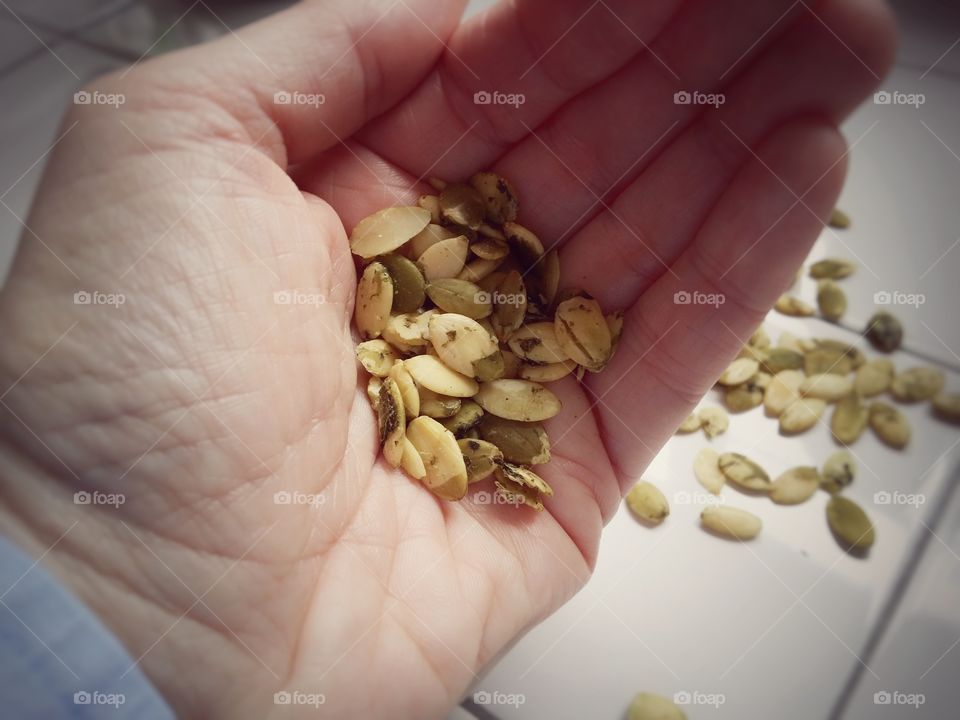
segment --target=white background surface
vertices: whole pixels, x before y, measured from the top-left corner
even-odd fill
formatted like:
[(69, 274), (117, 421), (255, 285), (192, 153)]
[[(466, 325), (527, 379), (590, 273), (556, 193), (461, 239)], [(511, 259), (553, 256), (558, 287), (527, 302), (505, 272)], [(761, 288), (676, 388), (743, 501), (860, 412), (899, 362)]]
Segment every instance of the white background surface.
[[(866, 435), (854, 448), (862, 470), (850, 493), (875, 519), (879, 540), (866, 561), (842, 554), (825, 526), (823, 494), (800, 507), (787, 508), (725, 488), (722, 499), (760, 514), (766, 526), (759, 540), (746, 546), (711, 537), (697, 527), (698, 504), (684, 504), (684, 493), (701, 493), (691, 471), (692, 454), (706, 443), (701, 434), (673, 439), (646, 473), (672, 500), (672, 514), (660, 528), (643, 528), (622, 508), (606, 530), (596, 575), (574, 600), (526, 636), (475, 685), (477, 689), (525, 695), (522, 706), (484, 706), (479, 714), (504, 718), (619, 718), (636, 691), (723, 693), (724, 704), (688, 706), (690, 718), (956, 718), (960, 689), (960, 497), (948, 497), (958, 477), (957, 430), (931, 421), (919, 407), (906, 410), (918, 432), (908, 451), (894, 454)], [(930, 359), (960, 369), (960, 322), (952, 320), (960, 295), (960, 11), (951, 3), (904, 1), (904, 35), (898, 63), (884, 88), (925, 94), (926, 102), (920, 109), (867, 104), (843, 128), (855, 148), (841, 204), (855, 219), (850, 231), (824, 233), (810, 257), (833, 255), (858, 258), (861, 270), (843, 283), (851, 302), (845, 329), (773, 316), (766, 327), (775, 338), (781, 327), (800, 335), (846, 337), (851, 343), (875, 307), (876, 292), (923, 293), (925, 304), (893, 308), (906, 324), (908, 351), (893, 357), (899, 368)], [(15, 17), (0, 11), (0, 138), (0, 269), (5, 271), (43, 167), (44, 154), (57, 137), (59, 118), (79, 83), (128, 62), (156, 38), (149, 14), (135, 4), (79, 33), (64, 36), (74, 22), (107, 3), (92, 0), (6, 0), (15, 13), (30, 15), (30, 32)], [(716, 449), (748, 452), (775, 474), (797, 464), (818, 464), (835, 448), (823, 426), (795, 441), (778, 437), (775, 424), (758, 409), (734, 418), (729, 432), (712, 442)], [(208, 19), (187, 17), (165, 43), (196, 39), (217, 31)], [(917, 709), (874, 704), (874, 692), (924, 693), (926, 703)], [(924, 506), (875, 504), (875, 492), (894, 489), (926, 496)], [(815, 285), (804, 279), (798, 293), (812, 301)], [(226, 20), (237, 25), (252, 14), (244, 10)], [(950, 374), (951, 388), (960, 390), (960, 377)]]

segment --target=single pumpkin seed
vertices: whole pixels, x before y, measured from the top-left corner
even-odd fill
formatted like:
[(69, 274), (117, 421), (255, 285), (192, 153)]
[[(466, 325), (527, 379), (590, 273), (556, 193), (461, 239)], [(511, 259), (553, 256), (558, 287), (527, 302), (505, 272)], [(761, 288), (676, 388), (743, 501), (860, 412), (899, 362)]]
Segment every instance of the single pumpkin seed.
[(762, 404), (764, 397), (764, 386), (768, 385), (770, 377), (767, 373), (757, 373), (754, 377), (742, 384), (725, 388), (724, 403), (731, 412), (744, 412)]
[(940, 393), (934, 397), (932, 404), (933, 411), (935, 416), (947, 422), (955, 424), (960, 424), (960, 394), (954, 393)]
[(829, 526), (837, 538), (845, 548), (853, 551), (862, 552), (867, 550), (874, 544), (876, 534), (872, 522), (860, 506), (853, 501), (839, 494), (834, 494), (827, 505), (826, 512)]
[(477, 439), (462, 439), (457, 442), (463, 456), (467, 474), (468, 484), (481, 481), (493, 474), (498, 464), (503, 462), (503, 455), (500, 449), (490, 442)]
[(479, 192), (471, 186), (460, 183), (450, 183), (444, 187), (439, 196), (439, 200), (441, 215), (444, 220), (455, 225), (464, 226), (476, 230), (484, 219), (484, 201)]
[(396, 348), (407, 354), (415, 352), (418, 348), (426, 345), (419, 321), (419, 317), (413, 313), (405, 313), (398, 315), (392, 315), (387, 321), (381, 332), (381, 337)]
[(838, 229), (846, 229), (850, 227), (851, 223), (850, 217), (843, 211), (836, 207), (832, 212), (832, 213), (828, 223), (830, 227)]
[(823, 465), (821, 479), (821, 487), (830, 494), (834, 494), (840, 492), (852, 483), (856, 476), (857, 466), (853, 456), (845, 450), (835, 452), (829, 456)]
[(726, 477), (719, 467), (719, 454), (711, 448), (705, 447), (698, 451), (693, 464), (694, 474), (699, 483), (707, 490), (715, 495), (719, 495), (722, 488), (726, 482)]
[(872, 429), (881, 441), (895, 449), (904, 449), (909, 442), (911, 437), (911, 428), (905, 416), (893, 406), (882, 402), (873, 402), (869, 409), (869, 423)]
[(599, 372), (609, 360), (612, 347), (611, 333), (597, 301), (589, 297), (577, 296), (564, 301), (558, 305), (554, 321), (556, 338), (563, 352), (571, 359), (591, 372)]
[(550, 461), (550, 445), (548, 436), (540, 423), (525, 423), (503, 419), (489, 414), (484, 414), (477, 426), (480, 436), (500, 448), (506, 461), (516, 464), (529, 465), (544, 464)]
[(771, 485), (769, 494), (772, 501), (778, 504), (790, 505), (799, 504), (810, 498), (820, 486), (820, 475), (816, 468), (812, 467), (801, 466), (789, 470), (780, 475)]
[(514, 254), (520, 262), (522, 267), (526, 270), (534, 267), (544, 255), (544, 248), (538, 237), (528, 229), (514, 222), (505, 222), (503, 226), (503, 231)]
[(447, 500), (458, 500), (465, 495), (467, 487), (467, 474), (464, 458), (454, 435), (433, 418), (421, 416), (413, 420), (407, 427), (407, 436), (421, 457), (425, 470), (422, 482), (437, 496)]
[(454, 415), (441, 421), (442, 425), (459, 437), (468, 430), (476, 426), (479, 422), (484, 414), (482, 408), (476, 403), (471, 400), (462, 400), (460, 407)]
[(470, 179), (470, 184), (481, 196), (486, 216), (493, 222), (501, 224), (515, 220), (517, 216), (519, 204), (517, 195), (511, 184), (505, 179), (491, 172), (480, 172), (473, 175)]
[(472, 366), (474, 378), (481, 382), (488, 382), (500, 379), (504, 377), (506, 371), (503, 351), (495, 350), (493, 352), (473, 362)]
[(378, 211), (360, 221), (354, 229), (350, 239), (350, 246), (352, 253), (366, 259), (392, 252), (404, 244), (424, 229), (430, 221), (430, 212), (420, 207), (392, 207)]
[(893, 379), (894, 371), (893, 363), (884, 357), (866, 363), (856, 371), (854, 383), (855, 390), (863, 397), (872, 397), (887, 391)]
[(417, 480), (422, 480), (426, 475), (426, 469), (422, 458), (413, 443), (406, 437), (404, 437), (402, 450), (401, 463), (401, 467), (408, 475)]
[(417, 310), (423, 305), (425, 298), (425, 280), (418, 267), (410, 259), (395, 253), (380, 256), (378, 259), (386, 268), (393, 282), (393, 293), (392, 313), (411, 313)]
[(452, 278), (445, 278), (434, 281), (426, 286), (426, 293), (438, 308), (446, 312), (459, 314), (477, 320), (488, 317), (492, 312), (493, 307), (490, 295), (471, 282)]
[(826, 403), (822, 400), (814, 398), (800, 398), (789, 405), (779, 417), (779, 423), (780, 431), (784, 434), (798, 434), (806, 431), (816, 425), (826, 408)]
[(804, 356), (804, 371), (809, 376), (830, 373), (844, 376), (849, 374), (853, 369), (853, 362), (850, 356), (842, 351), (831, 348), (819, 348), (806, 352)]
[(837, 441), (846, 445), (853, 444), (860, 436), (868, 423), (869, 411), (858, 393), (854, 391), (847, 395), (837, 403), (831, 418), (831, 432)]
[(379, 378), (386, 377), (397, 358), (393, 349), (385, 340), (375, 339), (362, 342), (356, 346), (356, 354), (359, 361), (366, 371)]
[(419, 266), (427, 280), (432, 282), (444, 278), (455, 278), (463, 270), (467, 257), (469, 243), (463, 235), (449, 239), (439, 241), (428, 248), (417, 260)]
[(378, 410), (379, 400), (379, 393), (382, 383), (382, 379), (379, 377), (374, 375), (369, 378), (366, 389), (368, 400), (370, 403), (372, 408), (375, 412)]
[(465, 280), (476, 283), (480, 283), (483, 279), (491, 275), (500, 265), (502, 261), (498, 260), (488, 260), (480, 258), (467, 263), (456, 277), (458, 279)]
[(945, 383), (945, 377), (942, 371), (928, 367), (913, 367), (895, 375), (891, 383), (890, 390), (896, 400), (908, 403), (930, 400), (942, 390)]
[(771, 485), (770, 477), (763, 468), (753, 461), (739, 453), (725, 453), (719, 456), (718, 465), (720, 470), (728, 480), (745, 489), (757, 492), (767, 492)]
[(418, 197), (417, 205), (421, 208), (428, 211), (431, 217), (430, 222), (433, 223), (440, 223), (441, 221), (439, 198), (437, 195), (429, 195), (425, 194)]
[(641, 692), (634, 697), (628, 709), (627, 720), (686, 720), (687, 716), (683, 711), (667, 698), (653, 693)]
[(787, 295), (783, 295), (775, 302), (774, 309), (782, 314), (795, 317), (808, 317), (814, 315), (814, 308), (807, 303), (794, 296)]
[(656, 486), (649, 482), (641, 479), (631, 489), (627, 494), (625, 500), (631, 511), (640, 519), (647, 522), (657, 524), (663, 521), (670, 513), (668, 502), (663, 494)]
[(509, 252), (509, 248), (506, 242), (491, 238), (484, 238), (474, 242), (470, 246), (471, 252), (478, 257), (486, 260), (497, 261), (501, 260), (507, 256)]
[(842, 341), (826, 338), (814, 339), (812, 349), (821, 349), (833, 351), (844, 354), (849, 361), (851, 369), (855, 370), (866, 363), (866, 357), (863, 352), (853, 345)]
[(720, 407), (706, 407), (698, 411), (698, 416), (701, 422), (701, 426), (705, 434), (708, 438), (712, 438), (725, 432), (729, 426), (729, 418), (726, 412)]
[(695, 413), (690, 413), (680, 424), (676, 432), (680, 434), (685, 434), (694, 432), (699, 429), (700, 429), (702, 422), (699, 416)]
[(818, 282), (817, 302), (821, 315), (828, 320), (835, 322), (839, 320), (846, 311), (847, 305), (846, 295), (837, 283), (832, 280), (826, 279)]
[(391, 312), (393, 300), (393, 282), (384, 265), (378, 262), (373, 262), (365, 268), (358, 285), (355, 309), (355, 321), (358, 331), (364, 339), (370, 339), (378, 337), (386, 324)]
[(498, 464), (495, 473), (500, 480), (507, 480), (518, 485), (534, 490), (542, 496), (552, 496), (554, 492), (550, 485), (541, 477), (528, 468), (504, 461)]
[(552, 305), (556, 298), (559, 286), (560, 276), (559, 254), (555, 249), (545, 254), (543, 259), (538, 265), (540, 272), (540, 285), (543, 302), (548, 306)]
[(574, 362), (569, 360), (561, 363), (533, 364), (521, 363), (517, 376), (520, 379), (528, 380), (541, 383), (557, 381), (570, 374), (577, 366)]
[(562, 363), (568, 359), (557, 339), (554, 322), (538, 322), (522, 326), (510, 335), (508, 345), (513, 352), (523, 360), (533, 363)]
[(515, 270), (511, 270), (503, 278), (494, 294), (494, 307), (492, 319), (493, 326), (501, 340), (507, 337), (521, 326), (527, 309), (527, 297), (526, 290), (521, 274)]
[(855, 271), (856, 265), (850, 261), (844, 259), (834, 258), (828, 258), (816, 262), (811, 265), (809, 272), (810, 277), (816, 279), (828, 279), (835, 280), (847, 277)]
[(751, 347), (754, 347), (760, 349), (765, 349), (771, 347), (771, 340), (768, 334), (762, 326), (754, 331), (746, 344)]
[(401, 395), (406, 416), (411, 419), (420, 414), (420, 404), (419, 391), (412, 377), (406, 368), (402, 360), (394, 364), (389, 373), (389, 377), (396, 383)]
[(453, 416), (458, 412), (462, 405), (462, 398), (445, 396), (434, 392), (423, 387), (419, 387), (420, 403), (420, 414), (428, 416), (437, 419), (445, 419)]
[(418, 258), (432, 246), (444, 240), (456, 238), (459, 234), (441, 225), (431, 223), (411, 239), (409, 243), (409, 252), (411, 257)]
[(545, 420), (558, 414), (561, 408), (560, 400), (547, 388), (537, 383), (523, 380), (502, 379), (482, 383), (474, 398), (485, 411), (506, 419), (528, 422), (536, 422)]
[(753, 539), (759, 534), (762, 528), (762, 522), (758, 517), (744, 510), (727, 506), (714, 506), (703, 510), (700, 516), (703, 527), (713, 532), (728, 538), (744, 541)]
[(532, 489), (511, 481), (507, 479), (495, 470), (495, 481), (496, 493), (508, 503), (516, 506), (525, 505), (536, 511), (542, 511), (544, 507), (538, 493)]
[(754, 376), (759, 371), (759, 363), (755, 360), (748, 358), (741, 358), (734, 361), (727, 367), (718, 380), (721, 385), (730, 386), (742, 384)]
[(873, 345), (878, 350), (889, 353), (894, 351), (900, 347), (903, 337), (903, 327), (899, 320), (888, 312), (879, 311), (868, 320), (865, 332), (866, 337)]
[(439, 394), (454, 397), (472, 397), (477, 393), (479, 386), (474, 379), (461, 374), (450, 368), (437, 358), (430, 355), (420, 355), (406, 360), (404, 364), (418, 385)]
[(382, 381), (379, 392), (378, 417), (379, 438), (385, 460), (393, 467), (398, 467), (401, 463), (405, 433), (405, 412), (401, 393), (397, 385), (392, 378), (388, 377)]
[(437, 313), (430, 318), (429, 327), (431, 342), (439, 357), (449, 368), (463, 375), (471, 377), (474, 375), (474, 363), (497, 351), (497, 341), (489, 335), (485, 329), (474, 320), (466, 316), (453, 313)]
[(831, 402), (838, 401), (850, 394), (853, 389), (853, 382), (851, 378), (829, 373), (824, 373), (805, 377), (800, 386), (800, 392), (804, 397), (815, 398)]
[(780, 347), (769, 349), (761, 363), (762, 368), (771, 375), (775, 375), (784, 370), (798, 370), (804, 368), (804, 358), (803, 354), (794, 350)]
[(800, 387), (804, 379), (804, 374), (799, 370), (783, 370), (774, 375), (764, 394), (764, 406), (766, 414), (772, 417), (779, 417), (789, 405), (800, 398)]

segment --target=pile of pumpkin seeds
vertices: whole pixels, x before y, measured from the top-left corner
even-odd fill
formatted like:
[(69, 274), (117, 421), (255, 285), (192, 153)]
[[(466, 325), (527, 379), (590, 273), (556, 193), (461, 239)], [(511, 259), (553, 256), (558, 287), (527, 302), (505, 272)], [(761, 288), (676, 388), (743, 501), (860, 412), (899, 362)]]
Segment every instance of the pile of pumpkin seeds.
[(510, 182), (490, 172), (479, 172), (466, 183), (431, 182), (437, 193), (420, 197), (416, 206), (388, 207), (358, 222), (349, 243), (361, 269), (355, 309), (355, 323), (362, 340), (355, 351), (362, 366), (370, 375), (367, 394), (377, 414), (382, 456), (445, 500), (463, 499), (469, 485), (492, 476), (498, 496), (507, 503), (543, 510), (542, 498), (553, 495), (552, 487), (530, 468), (550, 461), (550, 442), (542, 423), (562, 411), (559, 398), (545, 385), (572, 374), (581, 380), (585, 371), (600, 372), (613, 356), (623, 326), (620, 313), (604, 315), (597, 301), (586, 293), (560, 292), (558, 252), (546, 250), (537, 235), (516, 222), (520, 203)]

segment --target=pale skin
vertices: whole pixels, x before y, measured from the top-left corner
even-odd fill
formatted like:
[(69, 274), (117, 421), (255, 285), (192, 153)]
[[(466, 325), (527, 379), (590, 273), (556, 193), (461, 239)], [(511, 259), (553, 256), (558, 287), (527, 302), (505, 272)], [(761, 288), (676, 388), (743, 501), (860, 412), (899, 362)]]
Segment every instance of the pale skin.
[[(442, 718), (492, 659), (581, 588), (595, 562), (601, 530), (634, 480), (734, 355), (787, 284), (829, 215), (843, 182), (847, 147), (835, 128), (878, 83), (894, 54), (892, 20), (884, 6), (867, 0), (837, 0), (796, 7), (767, 33), (791, 2), (606, 2), (577, 21), (589, 4), (564, 0), (521, 0), (459, 27), (460, 4), (407, 0), (375, 23), (391, 2), (306, 2), (213, 44), (162, 57), (91, 84), (91, 89), (125, 94), (122, 107), (76, 106), (52, 155), (2, 298), (0, 531), (42, 560), (117, 636), (178, 714), (194, 718), (318, 715), (312, 707), (274, 706), (273, 693), (287, 689), (326, 695), (320, 716)], [(606, 309), (626, 311), (623, 342), (605, 373), (555, 384), (565, 411), (547, 425), (556, 447), (542, 473), (557, 491), (543, 513), (439, 499), (377, 458), (375, 424), (353, 354), (350, 325), (356, 277), (346, 238), (358, 219), (386, 205), (415, 202), (426, 174), (458, 180), (486, 167), (509, 177), (520, 194), (522, 220), (560, 250), (565, 284), (587, 288)], [(520, 106), (473, 104), (474, 91), (499, 89), (527, 96)], [(676, 90), (725, 94), (719, 109), (673, 103)], [(73, 504), (80, 489), (125, 494), (118, 508)], [(124, 294), (122, 307), (73, 304), (77, 290)], [(277, 305), (273, 293), (291, 289), (322, 296), (323, 304)], [(673, 303), (680, 291), (724, 294), (722, 306)], [(279, 491), (320, 494), (321, 506), (274, 504)], [(325, 102), (277, 105), (275, 92), (323, 93)]]

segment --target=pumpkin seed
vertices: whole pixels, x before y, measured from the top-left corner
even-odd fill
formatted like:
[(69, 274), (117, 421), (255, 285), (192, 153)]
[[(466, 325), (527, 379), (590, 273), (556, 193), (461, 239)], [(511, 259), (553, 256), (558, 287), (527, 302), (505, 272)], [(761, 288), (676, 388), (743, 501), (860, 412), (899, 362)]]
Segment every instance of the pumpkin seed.
[(911, 437), (911, 428), (906, 418), (894, 407), (882, 402), (873, 402), (869, 409), (869, 423), (872, 429), (881, 441), (895, 449), (904, 449), (909, 442)]
[(410, 354), (414, 352), (420, 347), (426, 345), (423, 335), (418, 316), (412, 313), (405, 313), (400, 315), (392, 315), (387, 321), (381, 333), (383, 339), (405, 354)]
[(481, 481), (493, 474), (497, 465), (503, 461), (503, 455), (500, 449), (490, 442), (476, 439), (462, 439), (457, 442), (463, 456), (467, 474), (468, 484)]
[(955, 424), (960, 424), (960, 394), (952, 393), (940, 393), (932, 400), (932, 407), (935, 416), (947, 422)]
[(781, 295), (774, 305), (774, 309), (782, 314), (795, 317), (808, 317), (814, 315), (814, 308), (807, 303), (794, 296), (786, 295)]
[(537, 383), (523, 380), (502, 379), (482, 383), (474, 398), (485, 411), (502, 418), (527, 422), (535, 422), (545, 420), (558, 414), (561, 408), (560, 400), (547, 388)]
[(774, 375), (784, 370), (796, 370), (804, 368), (804, 357), (802, 353), (786, 348), (778, 347), (770, 349), (767, 353), (765, 357), (761, 362), (761, 367), (767, 372)]
[(703, 527), (722, 536), (742, 541), (751, 540), (759, 534), (762, 528), (762, 522), (758, 517), (744, 510), (728, 506), (715, 506), (704, 509), (700, 516)]
[(804, 353), (804, 371), (809, 376), (829, 373), (846, 376), (853, 370), (853, 361), (850, 356), (842, 351), (831, 348), (818, 348)]
[(439, 197), (435, 195), (428, 195), (424, 194), (418, 198), (417, 205), (430, 213), (430, 223), (440, 223), (441, 221)]
[(828, 222), (829, 226), (838, 229), (846, 229), (850, 227), (851, 223), (850, 217), (843, 211), (836, 207), (832, 212), (831, 216)]
[(491, 238), (485, 238), (475, 242), (470, 245), (470, 250), (478, 257), (486, 260), (497, 261), (501, 260), (507, 256), (509, 252), (509, 248), (505, 242)]
[(846, 295), (837, 283), (832, 280), (827, 279), (819, 281), (818, 286), (817, 301), (821, 315), (828, 320), (835, 322), (839, 320), (846, 311), (847, 305)]
[(431, 342), (439, 357), (447, 367), (465, 376), (474, 376), (474, 363), (497, 351), (497, 343), (477, 321), (465, 316), (453, 313), (437, 313), (430, 318), (429, 327)]
[(570, 374), (577, 366), (574, 362), (569, 360), (561, 363), (533, 364), (521, 363), (517, 375), (518, 378), (542, 383), (547, 382), (554, 382)]
[(562, 363), (568, 359), (556, 338), (554, 322), (538, 322), (525, 325), (510, 335), (508, 345), (513, 352), (522, 359), (532, 363)]
[(480, 420), (477, 428), (481, 437), (499, 447), (506, 461), (516, 464), (531, 465), (547, 463), (550, 459), (550, 443), (546, 432), (539, 423), (525, 423), (508, 420), (485, 414)]
[(394, 364), (389, 373), (389, 377), (394, 381), (402, 397), (404, 410), (407, 417), (411, 419), (419, 415), (420, 411), (420, 401), (418, 389), (412, 377), (402, 361)]
[(377, 377), (382, 378), (387, 376), (397, 357), (390, 345), (381, 338), (360, 343), (356, 348), (356, 354), (359, 361), (366, 371)]
[(824, 373), (805, 377), (800, 386), (800, 392), (804, 397), (815, 398), (831, 402), (835, 402), (849, 395), (853, 388), (853, 382), (851, 378), (829, 373)]
[(494, 307), (492, 321), (500, 339), (504, 339), (520, 327), (527, 310), (527, 293), (520, 273), (515, 270), (510, 270), (500, 283), (494, 296)]
[(392, 313), (411, 313), (417, 310), (423, 305), (425, 298), (425, 283), (423, 275), (415, 264), (406, 257), (395, 253), (381, 256), (378, 259), (386, 268), (393, 282), (393, 294)]
[(508, 379), (515, 379), (519, 377), (519, 373), (522, 368), (522, 363), (518, 357), (512, 352), (509, 350), (502, 350), (501, 353), (503, 359), (504, 367), (503, 378)]
[(502, 473), (497, 473), (498, 467), (495, 471), (495, 481), (496, 493), (508, 503), (516, 506), (525, 505), (537, 511), (542, 511), (544, 507), (538, 493), (532, 489), (511, 481), (503, 476)]
[(764, 394), (764, 405), (766, 413), (772, 417), (779, 417), (789, 405), (800, 398), (800, 387), (804, 379), (803, 373), (798, 370), (784, 370), (774, 375)]
[(420, 402), (420, 410), (421, 414), (437, 419), (445, 419), (453, 416), (458, 412), (462, 405), (462, 400), (457, 397), (450, 397), (439, 394), (422, 387), (419, 388)]
[(392, 378), (388, 377), (382, 381), (379, 392), (378, 417), (379, 438), (385, 460), (393, 467), (398, 467), (401, 463), (405, 433), (405, 413), (402, 396), (398, 387)]
[(695, 477), (704, 488), (715, 495), (719, 495), (726, 481), (726, 477), (719, 467), (719, 454), (711, 448), (705, 447), (700, 450), (695, 457), (693, 466)]
[(509, 244), (524, 269), (533, 268), (544, 255), (544, 248), (538, 237), (531, 231), (515, 222), (505, 222), (503, 226), (503, 230)]
[(467, 257), (469, 244), (465, 236), (459, 236), (453, 238), (442, 240), (430, 246), (417, 260), (419, 266), (427, 280), (432, 282), (443, 278), (455, 278), (463, 270)]
[(755, 375), (759, 369), (759, 363), (755, 360), (747, 358), (740, 358), (732, 362), (721, 375), (718, 381), (721, 385), (729, 386), (742, 384)]
[(875, 541), (875, 529), (870, 519), (860, 506), (853, 501), (839, 494), (834, 494), (827, 505), (826, 512), (829, 526), (837, 538), (845, 548), (853, 551), (862, 552), (868, 550)]
[(765, 349), (771, 347), (771, 340), (768, 334), (762, 326), (754, 331), (746, 344), (751, 347), (754, 347), (760, 349)]
[(719, 456), (718, 463), (719, 468), (726, 478), (742, 488), (757, 492), (768, 492), (771, 485), (770, 477), (758, 464), (739, 453), (725, 453)]
[(868, 320), (865, 332), (866, 336), (876, 349), (889, 353), (894, 351), (900, 347), (903, 337), (903, 328), (899, 320), (888, 312), (879, 311)]
[(708, 438), (712, 438), (725, 432), (729, 426), (729, 418), (726, 412), (722, 408), (716, 407), (708, 407), (699, 410), (698, 415), (701, 422), (701, 426), (705, 434)]
[(853, 457), (848, 451), (842, 450), (834, 453), (829, 456), (823, 465), (821, 481), (821, 487), (830, 494), (834, 494), (840, 492), (852, 483), (856, 476), (857, 466)]
[(686, 714), (672, 702), (668, 699), (654, 693), (641, 692), (634, 697), (628, 709), (627, 720), (686, 720)]
[(477, 190), (481, 197), (486, 215), (490, 220), (498, 224), (512, 221), (516, 219), (519, 205), (517, 195), (511, 184), (505, 179), (491, 172), (480, 172), (473, 175), (470, 179), (470, 184)]
[(373, 262), (365, 268), (358, 285), (355, 309), (355, 321), (358, 331), (364, 339), (370, 339), (378, 337), (386, 324), (391, 312), (393, 300), (393, 282), (384, 265), (378, 262)]
[(676, 432), (680, 434), (685, 434), (694, 432), (701, 428), (701, 420), (696, 413), (690, 413), (680, 424)]
[(352, 253), (366, 259), (392, 252), (401, 246), (424, 229), (430, 221), (430, 212), (420, 207), (392, 207), (378, 211), (360, 221), (354, 229), (350, 239), (350, 246)]
[(411, 239), (409, 243), (409, 250), (411, 257), (418, 258), (432, 246), (444, 240), (452, 239), (458, 237), (459, 233), (454, 232), (440, 225), (431, 223)]
[(446, 312), (459, 314), (477, 320), (488, 317), (492, 312), (492, 302), (489, 294), (481, 290), (479, 286), (468, 281), (451, 278), (438, 279), (426, 286), (426, 294), (440, 309)]
[(945, 380), (943, 372), (935, 368), (923, 367), (913, 367), (895, 375), (890, 386), (891, 393), (897, 401), (910, 403), (930, 400), (942, 390)]
[(547, 305), (552, 305), (556, 298), (559, 286), (560, 276), (560, 271), (559, 256), (557, 250), (552, 250), (544, 255), (543, 260), (539, 263), (542, 297), (543, 302)]
[(640, 519), (647, 522), (657, 524), (663, 521), (670, 513), (668, 502), (663, 494), (656, 486), (649, 482), (641, 479), (631, 489), (627, 494), (625, 500), (631, 511)]
[(457, 500), (465, 495), (467, 487), (467, 473), (464, 458), (454, 435), (433, 418), (421, 416), (413, 420), (407, 427), (407, 437), (419, 454), (426, 470), (422, 481), (432, 492), (442, 499)]
[(587, 297), (579, 296), (564, 301), (558, 305), (554, 321), (556, 338), (565, 355), (592, 372), (599, 372), (609, 360), (612, 344), (610, 329), (596, 300)]
[(777, 348), (789, 350), (798, 353), (802, 354), (804, 351), (800, 344), (799, 338), (793, 334), (788, 332), (782, 332), (778, 338)]
[(784, 434), (798, 434), (806, 431), (816, 425), (826, 408), (826, 404), (823, 400), (812, 398), (800, 398), (789, 405), (779, 417), (779, 423), (780, 431)]
[(838, 442), (848, 445), (853, 444), (860, 436), (868, 423), (869, 413), (867, 406), (863, 403), (859, 394), (855, 391), (846, 396), (838, 402), (831, 418), (831, 431), (834, 437)]
[(780, 475), (771, 485), (769, 494), (772, 501), (778, 504), (790, 505), (799, 504), (810, 498), (820, 486), (820, 475), (816, 468), (801, 466), (789, 470)]
[(892, 362), (884, 357), (865, 364), (856, 371), (854, 383), (855, 390), (863, 397), (871, 397), (887, 391), (892, 381), (894, 373), (894, 367)]
[(405, 365), (417, 384), (436, 393), (453, 397), (472, 397), (477, 393), (479, 386), (474, 379), (463, 375), (450, 368), (438, 359), (430, 355), (420, 355), (406, 360)]
[(493, 273), (498, 268), (502, 261), (498, 260), (488, 260), (480, 258), (467, 263), (456, 277), (457, 279), (466, 280), (471, 282), (478, 283)]
[(444, 220), (455, 225), (463, 226), (476, 230), (484, 219), (484, 200), (475, 188), (461, 183), (450, 183), (441, 190), (439, 200), (441, 215)]
[(375, 412), (378, 410), (379, 400), (379, 393), (382, 383), (382, 379), (379, 377), (374, 375), (369, 378), (367, 385), (367, 396), (372, 408)]
[(498, 463), (495, 473), (500, 481), (507, 480), (521, 486), (534, 490), (542, 496), (552, 496), (554, 492), (550, 485), (538, 475), (528, 468), (503, 461), (505, 462)]
[(482, 408), (476, 403), (471, 400), (463, 400), (459, 408), (454, 415), (441, 421), (442, 425), (459, 437), (468, 430), (476, 426), (479, 422), (484, 414)]
[(810, 277), (816, 279), (830, 279), (835, 280), (847, 277), (855, 271), (856, 265), (848, 260), (835, 258), (827, 258), (814, 263), (811, 265), (809, 273)]
[(474, 361), (472, 366), (473, 370), (473, 375), (479, 382), (487, 382), (503, 378), (506, 370), (503, 352), (499, 350), (496, 350), (491, 353), (478, 360)]
[(769, 383), (770, 376), (765, 373), (758, 373), (754, 377), (742, 384), (726, 388), (724, 396), (724, 403), (731, 412), (744, 412), (762, 404), (764, 397), (764, 386)]
[(406, 437), (404, 437), (402, 451), (401, 462), (400, 466), (408, 475), (417, 480), (422, 480), (426, 475), (426, 469), (422, 458), (412, 442)]

